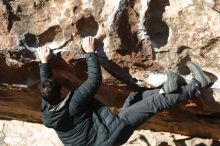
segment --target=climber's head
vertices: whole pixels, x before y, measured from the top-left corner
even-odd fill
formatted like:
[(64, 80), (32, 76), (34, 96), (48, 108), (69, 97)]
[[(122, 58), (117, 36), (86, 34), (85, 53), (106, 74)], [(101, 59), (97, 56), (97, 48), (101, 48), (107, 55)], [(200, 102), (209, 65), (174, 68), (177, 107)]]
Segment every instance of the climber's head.
[(42, 98), (47, 102), (52, 105), (56, 105), (62, 100), (61, 87), (60, 83), (59, 83), (54, 79), (46, 79), (43, 81), (41, 81), (40, 86), (40, 90)]

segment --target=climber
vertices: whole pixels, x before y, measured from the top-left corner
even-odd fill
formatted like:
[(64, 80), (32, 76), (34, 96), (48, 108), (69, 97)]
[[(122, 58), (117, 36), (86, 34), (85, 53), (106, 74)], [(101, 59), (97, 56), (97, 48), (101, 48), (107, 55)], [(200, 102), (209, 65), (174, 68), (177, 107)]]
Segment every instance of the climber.
[(88, 68), (88, 78), (78, 89), (70, 91), (67, 95), (64, 95), (61, 86), (53, 77), (49, 62), (50, 54), (48, 47), (41, 47), (37, 49), (37, 53), (40, 60), (40, 75), (41, 81), (40, 86), (40, 90), (42, 98), (41, 117), (44, 125), (49, 128), (53, 128), (56, 132), (63, 143), (67, 146), (104, 146), (119, 145), (126, 142), (136, 128), (155, 114), (164, 110), (182, 101), (190, 99), (195, 99), (198, 89), (210, 86), (211, 81), (205, 74), (198, 65), (192, 62), (188, 62), (187, 65), (191, 71), (194, 77), (189, 84), (186, 84), (182, 78), (175, 73), (171, 72), (167, 72), (167, 80), (161, 89), (149, 90), (142, 92), (132, 92), (126, 100), (120, 112), (116, 115), (111, 112), (109, 108), (94, 98), (93, 98), (102, 82), (101, 69), (95, 52), (94, 39), (93, 37), (87, 37), (83, 39), (82, 47), (86, 53), (85, 57)]

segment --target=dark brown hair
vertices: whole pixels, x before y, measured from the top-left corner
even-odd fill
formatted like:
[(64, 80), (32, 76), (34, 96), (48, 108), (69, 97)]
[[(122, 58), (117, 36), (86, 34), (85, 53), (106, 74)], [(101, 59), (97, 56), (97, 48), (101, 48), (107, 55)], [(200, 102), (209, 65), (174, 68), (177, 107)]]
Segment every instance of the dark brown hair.
[(53, 79), (46, 79), (43, 81), (41, 81), (40, 86), (40, 90), (42, 98), (47, 102), (52, 105), (57, 105), (61, 100), (61, 95), (60, 91), (61, 87), (60, 83), (58, 83), (55, 79), (51, 78)]

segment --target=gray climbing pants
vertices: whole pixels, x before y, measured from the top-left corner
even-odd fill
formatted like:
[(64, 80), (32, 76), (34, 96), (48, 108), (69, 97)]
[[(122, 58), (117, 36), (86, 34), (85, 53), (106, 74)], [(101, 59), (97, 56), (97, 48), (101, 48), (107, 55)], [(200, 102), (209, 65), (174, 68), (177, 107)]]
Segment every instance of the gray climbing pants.
[(127, 98), (122, 108), (120, 114), (119, 112), (118, 117), (123, 119), (129, 123), (127, 127), (125, 127), (117, 141), (117, 145), (125, 143), (131, 135), (135, 129), (145, 122), (151, 117), (155, 114), (164, 110), (174, 105), (179, 102), (184, 101), (195, 98), (195, 94), (197, 89), (194, 82), (191, 83), (183, 87), (179, 90), (174, 93), (170, 94), (159, 94), (159, 89), (151, 90), (147, 90), (143, 92), (135, 92), (137, 93), (132, 92)]

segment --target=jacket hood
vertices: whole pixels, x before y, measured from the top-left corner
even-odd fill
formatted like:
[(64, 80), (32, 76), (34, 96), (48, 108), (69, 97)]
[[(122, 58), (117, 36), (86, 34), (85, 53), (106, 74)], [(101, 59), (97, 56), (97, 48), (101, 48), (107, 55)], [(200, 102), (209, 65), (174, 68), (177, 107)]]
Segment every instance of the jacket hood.
[(65, 105), (61, 108), (57, 110), (51, 110), (51, 106), (45, 101), (42, 98), (42, 105), (41, 118), (44, 125), (49, 128), (53, 128), (57, 130), (59, 129), (62, 124), (65, 118), (66, 119), (69, 116), (67, 116), (68, 114), (68, 109), (67, 105)]

